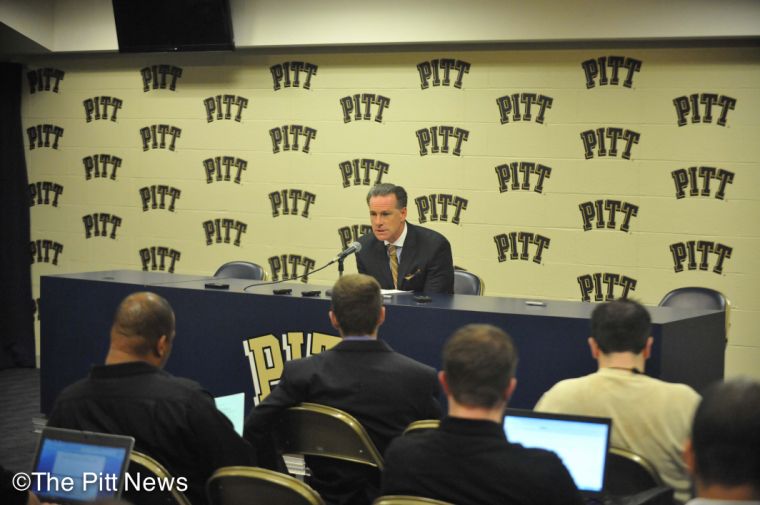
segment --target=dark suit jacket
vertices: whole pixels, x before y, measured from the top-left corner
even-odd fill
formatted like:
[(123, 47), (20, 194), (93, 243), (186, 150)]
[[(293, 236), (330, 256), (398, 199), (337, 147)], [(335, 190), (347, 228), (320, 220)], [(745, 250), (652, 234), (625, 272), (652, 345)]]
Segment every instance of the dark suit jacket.
[[(439, 233), (429, 229), (413, 225), (407, 221), (408, 232), (401, 253), (398, 276), (400, 290), (430, 293), (453, 293), (454, 281), (454, 273), (451, 247), (447, 239)], [(386, 246), (371, 233), (359, 238), (362, 248), (356, 257), (358, 271), (372, 276), (377, 279), (383, 289), (394, 289)]]
[[(384, 452), (390, 441), (415, 420), (440, 417), (439, 388), (434, 369), (393, 351), (385, 342), (378, 340), (362, 341), (343, 341), (333, 348), (308, 358), (287, 362), (279, 383), (265, 400), (253, 409), (246, 420), (244, 436), (261, 455), (260, 464), (271, 466), (271, 429), (283, 410), (303, 402), (319, 403), (343, 410), (354, 416), (365, 428), (380, 452)], [(314, 476), (311, 483), (328, 503), (355, 504), (369, 504), (379, 491), (379, 472), (371, 467), (319, 458), (310, 458), (307, 462)]]

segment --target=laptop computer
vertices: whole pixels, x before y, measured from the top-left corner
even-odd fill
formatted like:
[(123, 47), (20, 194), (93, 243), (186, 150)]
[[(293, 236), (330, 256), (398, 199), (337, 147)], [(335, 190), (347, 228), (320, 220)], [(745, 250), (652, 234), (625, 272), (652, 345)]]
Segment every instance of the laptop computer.
[(125, 474), (134, 442), (132, 437), (46, 427), (42, 431), (35, 456), (33, 467), (31, 490), (39, 497), (41, 502), (52, 502), (64, 505), (78, 505), (105, 498), (119, 499), (124, 485)]
[(527, 410), (508, 408), (504, 420), (504, 427), (508, 440), (513, 443), (519, 443), (525, 447), (540, 448), (555, 452), (560, 458), (574, 480), (577, 487), (585, 497), (603, 496), (606, 471), (606, 464), (611, 432), (612, 419), (538, 412)]

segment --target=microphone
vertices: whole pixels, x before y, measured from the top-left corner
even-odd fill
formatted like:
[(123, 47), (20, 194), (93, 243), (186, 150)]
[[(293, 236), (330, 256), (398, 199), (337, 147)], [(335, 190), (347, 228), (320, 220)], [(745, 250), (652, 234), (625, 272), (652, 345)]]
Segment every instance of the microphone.
[(337, 255), (331, 262), (331, 263), (342, 260), (346, 257), (352, 254), (357, 253), (361, 250), (362, 246), (360, 243), (355, 241), (351, 243), (348, 247)]

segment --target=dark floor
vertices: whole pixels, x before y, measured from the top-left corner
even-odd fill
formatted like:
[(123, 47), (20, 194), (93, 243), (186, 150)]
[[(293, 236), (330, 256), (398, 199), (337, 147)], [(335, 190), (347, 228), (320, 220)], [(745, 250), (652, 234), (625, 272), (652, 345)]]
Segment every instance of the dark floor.
[(15, 471), (30, 471), (38, 437), (34, 430), (32, 419), (41, 419), (39, 395), (40, 377), (38, 369), (20, 368), (0, 370), (0, 462), (5, 468)]

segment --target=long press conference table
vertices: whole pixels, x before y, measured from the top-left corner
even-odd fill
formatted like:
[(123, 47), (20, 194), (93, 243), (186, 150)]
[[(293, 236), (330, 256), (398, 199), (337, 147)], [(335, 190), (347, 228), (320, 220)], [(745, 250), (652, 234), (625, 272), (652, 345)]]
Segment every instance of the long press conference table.
[[(109, 332), (116, 306), (129, 293), (146, 290), (162, 295), (171, 303), (176, 315), (176, 341), (166, 369), (175, 375), (195, 379), (216, 397), (244, 392), (246, 412), (276, 384), (284, 361), (320, 352), (337, 342), (337, 333), (328, 322), (329, 299), (325, 294), (326, 287), (297, 283), (249, 286), (256, 281), (224, 278), (230, 289), (220, 290), (205, 288), (206, 283), (220, 280), (212, 277), (123, 270), (112, 271), (44, 276), (41, 281), (41, 412), (48, 414), (58, 393), (66, 386), (87, 375), (91, 365), (103, 363), (109, 344)], [(586, 342), (590, 332), (589, 317), (595, 305), (581, 302), (542, 300), (544, 305), (527, 304), (525, 299), (461, 295), (432, 295), (430, 303), (418, 303), (411, 294), (398, 294), (385, 299), (387, 318), (379, 334), (394, 350), (440, 369), (442, 345), (453, 330), (467, 323), (488, 323), (501, 327), (512, 336), (519, 351), (518, 385), (510, 406), (532, 408), (541, 394), (559, 380), (584, 375), (597, 369)], [(654, 346), (645, 373), (669, 381), (687, 383), (699, 391), (711, 382), (724, 378), (725, 324), (723, 312), (649, 307), (653, 321)], [(272, 288), (292, 287), (291, 295), (273, 295)], [(303, 298), (302, 291), (321, 290), (321, 296)]]

